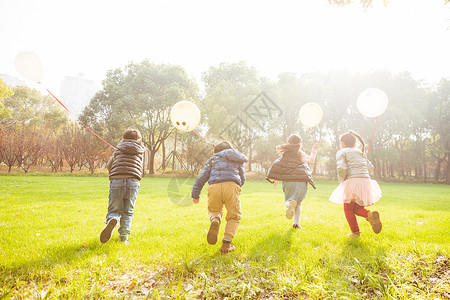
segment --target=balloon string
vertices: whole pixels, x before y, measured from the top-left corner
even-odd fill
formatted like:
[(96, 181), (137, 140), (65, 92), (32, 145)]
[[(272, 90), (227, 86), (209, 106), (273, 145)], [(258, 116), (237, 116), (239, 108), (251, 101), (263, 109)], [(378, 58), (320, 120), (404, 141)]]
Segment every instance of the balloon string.
[(371, 139), (367, 152), (366, 156), (368, 156), (369, 151), (372, 145), (374, 138), (374, 136), (377, 124), (378, 119), (378, 115), (376, 118), (374, 127)]
[(317, 143), (319, 143), (315, 137), (311, 130), (312, 129), (308, 127), (309, 132), (312, 137), (315, 141)]
[[(82, 125), (97, 137), (104, 142), (114, 149), (116, 149), (117, 148), (113, 146), (97, 134), (82, 122), (79, 119), (78, 122)], [(44, 87), (51, 96), (65, 109), (70, 113), (68, 114), (72, 114), (68, 108), (52, 93), (51, 92), (50, 90), (45, 87)], [(41, 84), (41, 82), (39, 82), (37, 83)]]
[(194, 133), (205, 141), (210, 144), (214, 147), (216, 147), (214, 144), (208, 141), (194, 130), (191, 131)]

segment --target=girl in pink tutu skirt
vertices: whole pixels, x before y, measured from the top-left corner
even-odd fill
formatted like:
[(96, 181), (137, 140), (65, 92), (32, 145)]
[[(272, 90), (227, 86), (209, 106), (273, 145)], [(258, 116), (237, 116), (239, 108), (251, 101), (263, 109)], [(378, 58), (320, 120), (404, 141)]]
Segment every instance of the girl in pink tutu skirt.
[[(372, 205), (381, 198), (381, 190), (376, 180), (370, 179), (369, 170), (373, 170), (373, 165), (366, 157), (364, 153), (365, 144), (361, 136), (353, 131), (349, 131), (340, 136), (341, 148), (336, 155), (337, 170), (340, 184), (332, 193), (329, 200), (335, 203), (344, 205), (344, 212), (352, 233), (348, 235), (351, 237), (360, 237), (360, 231), (356, 217), (359, 216), (366, 218), (370, 223), (374, 232), (378, 233), (382, 230), (382, 225), (378, 211), (370, 211), (364, 208)], [(356, 139), (358, 139), (362, 145), (362, 151), (356, 147)]]

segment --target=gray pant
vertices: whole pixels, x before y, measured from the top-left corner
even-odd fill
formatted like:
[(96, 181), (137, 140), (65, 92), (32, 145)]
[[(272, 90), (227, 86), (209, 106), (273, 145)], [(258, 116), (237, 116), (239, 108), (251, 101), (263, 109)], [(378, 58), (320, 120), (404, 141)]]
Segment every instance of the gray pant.
[(291, 201), (297, 201), (297, 205), (294, 212), (294, 218), (293, 223), (298, 225), (300, 221), (301, 211), (301, 204), (306, 196), (307, 192), (307, 184), (309, 183), (303, 182), (283, 182), (282, 187), (285, 197), (285, 204), (287, 208)]
[(124, 179), (111, 179), (110, 182), (109, 201), (108, 206), (108, 212), (106, 216), (106, 221), (112, 218), (117, 218), (120, 222), (120, 226), (118, 230), (119, 234), (124, 235), (130, 234), (130, 230), (134, 208), (140, 184), (139, 180), (132, 178), (126, 178)]

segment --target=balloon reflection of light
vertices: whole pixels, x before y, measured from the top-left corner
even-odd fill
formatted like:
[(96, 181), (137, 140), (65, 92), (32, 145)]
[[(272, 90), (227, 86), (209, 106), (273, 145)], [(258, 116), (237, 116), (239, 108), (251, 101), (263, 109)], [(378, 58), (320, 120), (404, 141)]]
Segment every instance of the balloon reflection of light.
[(40, 59), (38, 55), (33, 52), (29, 51), (19, 52), (16, 57), (14, 62), (16, 70), (25, 78), (35, 82), (39, 82), (43, 79), (44, 71), (43, 66)]
[(388, 104), (388, 96), (381, 90), (377, 88), (368, 88), (361, 93), (358, 97), (357, 102), (357, 108), (361, 114), (367, 117), (377, 117), (385, 112), (387, 108)]
[(316, 103), (305, 103), (301, 108), (299, 112), (299, 119), (302, 124), (307, 128), (311, 128), (319, 124), (321, 121), (323, 117), (323, 112), (321, 107)]

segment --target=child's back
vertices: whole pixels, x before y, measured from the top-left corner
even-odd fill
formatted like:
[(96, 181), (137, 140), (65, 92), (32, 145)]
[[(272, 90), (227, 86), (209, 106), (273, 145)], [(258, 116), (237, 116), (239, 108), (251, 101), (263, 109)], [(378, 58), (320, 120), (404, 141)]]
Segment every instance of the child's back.
[(336, 155), (336, 161), (340, 179), (344, 180), (350, 178), (370, 178), (369, 170), (373, 170), (373, 166), (367, 158), (362, 155), (362, 151), (355, 147), (347, 147), (339, 150)]

